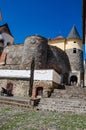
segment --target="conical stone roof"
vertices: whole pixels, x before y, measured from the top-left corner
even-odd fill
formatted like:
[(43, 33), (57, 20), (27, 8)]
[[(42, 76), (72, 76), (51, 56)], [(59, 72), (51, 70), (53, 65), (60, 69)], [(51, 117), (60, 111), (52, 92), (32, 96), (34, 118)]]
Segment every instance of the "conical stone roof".
[(9, 28), (8, 24), (7, 23), (3, 25), (0, 25), (0, 33), (6, 33), (12, 36), (12, 35)]
[(73, 26), (69, 34), (68, 35), (67, 39), (74, 38), (80, 39), (80, 36), (75, 26)]

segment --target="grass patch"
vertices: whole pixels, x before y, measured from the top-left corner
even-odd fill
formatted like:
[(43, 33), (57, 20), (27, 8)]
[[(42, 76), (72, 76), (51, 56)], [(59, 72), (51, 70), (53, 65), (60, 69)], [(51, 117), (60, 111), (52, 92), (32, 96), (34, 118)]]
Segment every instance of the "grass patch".
[(42, 130), (40, 129), (45, 128), (49, 130), (54, 130), (52, 129), (59, 130), (85, 130), (86, 128), (86, 115), (79, 115), (75, 114), (77, 115), (71, 114), (61, 114), (56, 112), (42, 111), (27, 110), (14, 107), (10, 108), (12, 107), (6, 106), (8, 107), (3, 107), (3, 109), (0, 108), (0, 130), (18, 130), (16, 129), (21, 130)]

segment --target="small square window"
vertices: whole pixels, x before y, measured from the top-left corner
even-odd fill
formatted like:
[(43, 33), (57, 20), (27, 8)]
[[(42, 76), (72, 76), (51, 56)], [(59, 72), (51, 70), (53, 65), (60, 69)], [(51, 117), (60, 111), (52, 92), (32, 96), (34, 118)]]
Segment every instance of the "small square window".
[(76, 48), (73, 48), (73, 53), (76, 53)]
[(73, 42), (76, 43), (76, 41)]

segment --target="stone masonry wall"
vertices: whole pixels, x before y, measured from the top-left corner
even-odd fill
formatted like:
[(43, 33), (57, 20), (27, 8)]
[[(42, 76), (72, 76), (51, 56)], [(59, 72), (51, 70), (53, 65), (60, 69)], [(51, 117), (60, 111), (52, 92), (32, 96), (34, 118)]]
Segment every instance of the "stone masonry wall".
[(82, 51), (77, 49), (75, 54), (74, 52), (73, 54), (73, 49), (69, 49), (67, 50), (66, 51), (66, 52), (68, 56), (71, 68), (72, 71), (75, 70), (83, 72), (83, 52)]
[(58, 48), (53, 46), (48, 45), (47, 40), (47, 39), (40, 36), (30, 36), (32, 37), (27, 37), (25, 40), (24, 44), (14, 45), (10, 45), (5, 47), (4, 50), (4, 51), (7, 55), (5, 63), (5, 65), (0, 65), (0, 69), (30, 69), (31, 65), (32, 58), (35, 57), (35, 69), (53, 69), (57, 71), (59, 73), (63, 73), (61, 74), (68, 73), (70, 70), (70, 65), (69, 60), (65, 52)]
[(36, 36), (32, 36), (27, 38), (26, 39), (24, 44), (24, 48), (22, 60), (22, 65), (24, 69), (30, 69), (31, 63), (33, 56), (35, 59), (35, 69), (45, 69), (46, 68), (47, 58), (47, 45), (48, 47), (47, 39), (46, 39), (42, 37)]
[(10, 45), (5, 47), (4, 50), (4, 51), (7, 55), (5, 63), (5, 65), (0, 65), (0, 69), (21, 69), (22, 56), (23, 54), (22, 55), (23, 51), (23, 46), (25, 45), (22, 44), (20, 45)]
[[(29, 94), (30, 83), (29, 85), (29, 80), (25, 79), (0, 79), (0, 93), (1, 91), (1, 87), (7, 88), (6, 87), (7, 83), (11, 82), (13, 85), (13, 92), (12, 92), (14, 96), (23, 97), (29, 97), (28, 93)], [(42, 87), (43, 89), (43, 97), (49, 97), (51, 94), (54, 88), (57, 84), (55, 84), (51, 81), (34, 81), (33, 88), (33, 93), (32, 97), (34, 95), (35, 98), (36, 96), (36, 88), (38, 87)], [(35, 89), (35, 96), (34, 94), (34, 88)]]
[[(48, 81), (40, 81), (36, 80), (34, 81), (33, 90), (33, 97), (37, 96), (36, 95), (36, 90), (38, 87), (42, 87), (43, 89), (43, 93), (42, 97), (50, 97), (55, 87), (59, 87), (57, 86), (59, 85), (51, 81), (46, 80)], [(35, 89), (35, 93), (34, 91)]]
[(71, 69), (68, 57), (66, 53), (62, 50), (61, 49), (54, 46), (48, 46), (48, 55), (47, 68), (51, 68), (55, 70), (60, 73), (64, 74), (65, 73), (69, 73), (70, 69)]
[(1, 92), (1, 87), (7, 88), (6, 87), (7, 83), (11, 82), (12, 84), (13, 82), (13, 95), (16, 96), (23, 97), (27, 97), (28, 95), (29, 85), (29, 81), (27, 80), (21, 79), (15, 80), (17, 79), (0, 79), (0, 90)]

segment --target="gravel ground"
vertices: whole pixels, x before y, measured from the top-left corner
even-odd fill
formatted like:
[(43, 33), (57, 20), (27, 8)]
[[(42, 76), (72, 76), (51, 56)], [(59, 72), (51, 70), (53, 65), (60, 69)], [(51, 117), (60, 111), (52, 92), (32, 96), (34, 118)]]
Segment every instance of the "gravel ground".
[(86, 130), (86, 115), (78, 115), (63, 113), (63, 114), (55, 112), (43, 111), (38, 111), (25, 109), (18, 107), (11, 106), (5, 105), (1, 105), (0, 103), (0, 130)]

